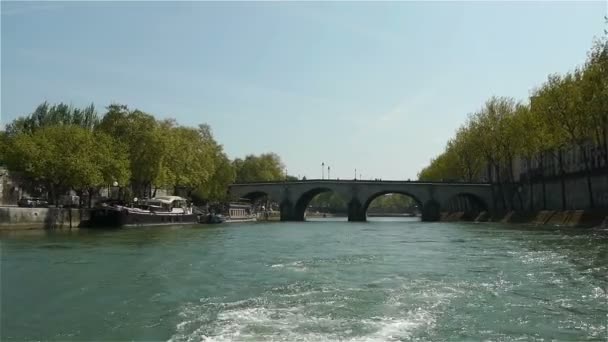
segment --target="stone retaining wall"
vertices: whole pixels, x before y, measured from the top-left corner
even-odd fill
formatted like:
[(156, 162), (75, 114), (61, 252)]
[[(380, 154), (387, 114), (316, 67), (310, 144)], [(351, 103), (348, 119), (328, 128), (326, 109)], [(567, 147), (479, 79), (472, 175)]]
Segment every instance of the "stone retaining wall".
[(507, 211), (490, 213), (486, 212), (479, 213), (475, 219), (471, 219), (463, 212), (442, 213), (441, 217), (441, 221), (464, 221), (487, 222), (514, 223), (530, 224), (538, 226), (544, 225), (551, 226), (580, 227), (595, 227), (608, 228), (608, 209), (597, 209), (593, 210), (568, 210), (564, 211), (546, 210), (536, 211), (532, 212), (528, 211)]
[(53, 208), (26, 208), (6, 206), (0, 208), (0, 230), (23, 229), (78, 229), (89, 217), (89, 211), (85, 209)]

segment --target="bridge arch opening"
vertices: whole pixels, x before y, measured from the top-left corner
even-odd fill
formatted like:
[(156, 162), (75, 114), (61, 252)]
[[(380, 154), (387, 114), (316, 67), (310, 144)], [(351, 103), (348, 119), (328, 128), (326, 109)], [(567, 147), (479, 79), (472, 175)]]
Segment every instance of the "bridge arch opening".
[(304, 220), (307, 218), (342, 217), (347, 217), (347, 203), (345, 199), (337, 193), (328, 188), (319, 187), (306, 192), (300, 196), (296, 203), (294, 208), (296, 217), (300, 220)]
[(459, 193), (449, 199), (444, 210), (448, 215), (448, 220), (452, 215), (456, 219), (473, 221), (483, 212), (488, 212), (488, 206), (485, 201), (475, 194), (467, 193)]
[(363, 205), (362, 209), (366, 216), (367, 220), (373, 220), (380, 217), (393, 217), (397, 218), (406, 217), (420, 217), (423, 207), (423, 203), (411, 194), (399, 191), (383, 191), (370, 196)]

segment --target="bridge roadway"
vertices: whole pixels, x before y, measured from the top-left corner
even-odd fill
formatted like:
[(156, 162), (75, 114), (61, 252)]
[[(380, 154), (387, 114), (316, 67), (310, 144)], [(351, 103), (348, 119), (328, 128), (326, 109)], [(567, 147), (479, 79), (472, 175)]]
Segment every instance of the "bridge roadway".
[(439, 219), (441, 211), (463, 211), (473, 215), (480, 212), (494, 209), (494, 204), (491, 184), (454, 183), (403, 181), (333, 180), (313, 180), (249, 183), (233, 184), (229, 186), (229, 193), (232, 198), (246, 198), (254, 201), (265, 196), (270, 200), (280, 204), (280, 216), (282, 221), (303, 221), (306, 209), (313, 198), (318, 194), (329, 191), (336, 193), (342, 197), (348, 204), (348, 221), (365, 221), (367, 209), (372, 201), (379, 196), (390, 193), (404, 194), (413, 198), (421, 209), (423, 221), (435, 221)]

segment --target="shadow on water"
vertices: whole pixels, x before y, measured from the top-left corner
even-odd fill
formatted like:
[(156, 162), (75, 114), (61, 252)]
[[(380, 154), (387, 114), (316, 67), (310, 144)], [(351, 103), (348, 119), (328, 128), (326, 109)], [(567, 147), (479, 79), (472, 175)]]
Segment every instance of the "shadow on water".
[(88, 228), (74, 229), (41, 229), (0, 231), (0, 240), (10, 240), (17, 243), (12, 246), (31, 247), (52, 250), (79, 248), (93, 248), (107, 246), (125, 246), (138, 248), (157, 245), (164, 245), (181, 242), (190, 238), (217, 238), (225, 234), (225, 230), (220, 227), (213, 227), (202, 225), (180, 225), (176, 226), (154, 226), (118, 229), (92, 229)]

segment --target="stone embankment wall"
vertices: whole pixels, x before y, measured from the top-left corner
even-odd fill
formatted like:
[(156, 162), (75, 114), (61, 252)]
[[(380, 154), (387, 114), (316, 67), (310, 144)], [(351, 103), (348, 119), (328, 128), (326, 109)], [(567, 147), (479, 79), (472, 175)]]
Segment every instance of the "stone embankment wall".
[(5, 207), (0, 207), (0, 230), (25, 229), (77, 229), (89, 219), (89, 211), (85, 209), (54, 208), (24, 208), (7, 206)]
[(604, 209), (597, 209), (593, 210), (574, 210), (558, 211), (552, 210), (530, 211), (507, 211), (491, 213), (487, 212), (483, 212), (472, 218), (464, 212), (460, 212), (442, 213), (441, 220), (446, 222), (457, 221), (491, 222), (531, 224), (537, 226), (587, 227), (594, 227), (608, 229), (608, 210)]
[[(562, 198), (562, 185), (559, 178), (548, 179), (544, 183), (544, 196), (543, 192), (543, 183), (539, 182), (506, 188), (504, 195), (507, 208), (490, 212), (475, 213), (462, 211), (444, 212), (441, 216), (441, 221), (468, 221), (514, 223), (525, 223), (539, 225), (576, 227), (599, 227), (608, 228), (608, 175), (596, 175), (591, 177), (593, 200), (593, 208), (590, 204), (587, 180), (584, 175), (568, 175), (564, 182), (564, 189)], [(495, 189), (497, 207), (502, 207), (502, 200), (497, 186)], [(563, 202), (565, 196), (565, 207)]]
[[(543, 200), (543, 187), (542, 182), (535, 182), (531, 187), (528, 185), (521, 185), (521, 191), (522, 205), (525, 211), (531, 208), (534, 210), (564, 210), (562, 207), (562, 192), (561, 183), (559, 179), (554, 178), (545, 182), (545, 194)], [(565, 180), (565, 210), (576, 210), (590, 209), (590, 205), (587, 181), (586, 177), (578, 175), (575, 177), (567, 177)], [(593, 199), (595, 208), (604, 208), (608, 209), (608, 175), (596, 175), (591, 177)], [(518, 194), (514, 194), (515, 210), (520, 206)], [(546, 201), (546, 205), (542, 202)]]

